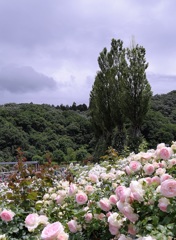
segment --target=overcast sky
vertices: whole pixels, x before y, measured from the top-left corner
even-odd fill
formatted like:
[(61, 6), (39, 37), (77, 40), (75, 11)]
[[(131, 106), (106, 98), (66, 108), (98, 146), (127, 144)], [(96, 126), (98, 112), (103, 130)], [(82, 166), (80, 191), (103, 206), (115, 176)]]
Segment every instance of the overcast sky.
[(124, 42), (124, 46), (129, 46), (133, 35), (136, 43), (143, 46), (146, 50), (146, 59), (149, 64), (147, 72), (148, 79), (154, 94), (166, 93), (176, 89), (176, 16), (175, 12), (176, 8), (176, 0), (60, 0), (0, 0), (0, 104), (9, 103), (26, 103), (31, 102), (40, 104), (45, 103), (56, 105), (65, 104), (71, 105), (74, 101), (78, 104), (89, 103), (89, 94), (92, 88), (96, 73), (99, 69), (97, 62), (99, 54), (105, 46), (109, 51), (112, 38), (120, 39)]

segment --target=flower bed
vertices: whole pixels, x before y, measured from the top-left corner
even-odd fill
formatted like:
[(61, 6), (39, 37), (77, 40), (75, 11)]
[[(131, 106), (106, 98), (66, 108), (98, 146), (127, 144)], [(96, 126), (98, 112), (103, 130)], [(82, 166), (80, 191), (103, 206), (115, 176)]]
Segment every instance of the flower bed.
[(39, 178), (38, 174), (25, 176), (16, 177), (16, 181), (5, 184), (1, 184), (1, 200), (5, 198), (5, 201), (1, 201), (0, 210), (0, 239), (24, 239), (63, 240), (67, 239), (76, 240), (107, 240), (114, 239), (127, 240), (136, 239), (140, 240), (151, 239), (172, 239), (176, 238), (176, 230), (175, 226), (176, 218), (176, 157), (174, 153), (176, 149), (176, 142), (173, 142), (171, 147), (166, 147), (163, 143), (158, 145), (156, 150), (150, 150), (136, 154), (132, 153), (126, 158), (120, 158), (116, 157), (110, 161), (105, 160), (99, 164), (82, 166), (78, 165), (69, 165), (68, 170), (74, 175), (67, 179), (62, 179), (50, 173), (50, 179), (46, 178)]

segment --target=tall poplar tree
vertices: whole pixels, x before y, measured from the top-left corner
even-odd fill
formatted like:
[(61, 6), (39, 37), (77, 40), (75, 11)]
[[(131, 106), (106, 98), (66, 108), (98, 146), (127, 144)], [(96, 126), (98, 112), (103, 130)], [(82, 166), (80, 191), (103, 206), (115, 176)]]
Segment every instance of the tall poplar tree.
[(127, 77), (122, 80), (121, 85), (121, 102), (122, 110), (126, 118), (130, 120), (131, 125), (130, 138), (136, 146), (137, 147), (139, 138), (141, 134), (140, 130), (145, 117), (149, 109), (149, 105), (152, 95), (151, 88), (146, 76), (146, 70), (148, 66), (148, 63), (146, 63), (145, 55), (146, 53), (145, 49), (141, 46), (137, 45), (126, 49), (126, 53), (128, 65), (128, 73)]
[(90, 94), (90, 106), (89, 104), (90, 113), (97, 138), (103, 137), (105, 143), (105, 147), (107, 150), (107, 147), (113, 145), (112, 141), (114, 129), (117, 128), (118, 136), (114, 138), (114, 144), (116, 148), (123, 148), (124, 135), (123, 131), (124, 127), (124, 120), (123, 115), (120, 108), (120, 88), (119, 83), (123, 78), (125, 74), (124, 73), (126, 70), (125, 49), (123, 47), (123, 41), (119, 40), (112, 39), (111, 45), (111, 49), (109, 53), (105, 47), (98, 58), (98, 62), (100, 69), (97, 73), (94, 84), (92, 90)]
[[(98, 62), (100, 69), (97, 73), (93, 87), (90, 96), (90, 104), (89, 106), (92, 123), (94, 127), (97, 139), (104, 139), (104, 147), (113, 146), (119, 151), (122, 151), (126, 138), (125, 130), (128, 131), (130, 142), (128, 144), (132, 146), (131, 150), (135, 150), (139, 146), (140, 129), (146, 114), (149, 108), (149, 103), (152, 95), (151, 88), (147, 80), (145, 72), (148, 66), (145, 57), (145, 50), (143, 47), (136, 45), (125, 49), (121, 40), (112, 39), (111, 44), (111, 48), (109, 53), (105, 47), (98, 58)], [(99, 144), (99, 140), (97, 144)]]

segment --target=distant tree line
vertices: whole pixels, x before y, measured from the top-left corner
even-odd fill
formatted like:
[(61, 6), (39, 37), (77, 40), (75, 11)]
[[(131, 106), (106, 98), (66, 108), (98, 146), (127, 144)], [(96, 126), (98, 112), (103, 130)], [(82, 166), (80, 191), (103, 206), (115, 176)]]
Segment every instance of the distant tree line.
[[(15, 104), (7, 104), (0, 106), (0, 161), (16, 161), (16, 151), (19, 146), (22, 150), (27, 160), (36, 160), (40, 162), (43, 162), (50, 158), (57, 163), (73, 161), (80, 161), (83, 159), (90, 157), (94, 149), (93, 134), (90, 121), (88, 117), (87, 111), (80, 111), (80, 105), (78, 110), (70, 110), (72, 106), (68, 109), (62, 110), (60, 108), (44, 104), (40, 105), (31, 103), (32, 104)], [(82, 109), (85, 108), (84, 104)]]

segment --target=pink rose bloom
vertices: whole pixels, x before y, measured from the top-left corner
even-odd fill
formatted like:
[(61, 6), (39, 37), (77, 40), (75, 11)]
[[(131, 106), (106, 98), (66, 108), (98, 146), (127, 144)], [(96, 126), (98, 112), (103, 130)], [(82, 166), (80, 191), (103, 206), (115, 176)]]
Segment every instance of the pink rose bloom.
[(115, 179), (116, 177), (114, 173), (110, 172), (109, 174), (108, 172), (108, 179)]
[(145, 164), (143, 168), (144, 171), (146, 175), (150, 175), (155, 171), (155, 167), (151, 164), (147, 163), (149, 164)]
[(152, 157), (152, 153), (142, 153), (141, 155), (141, 159), (142, 158), (146, 160), (148, 160)]
[(167, 174), (163, 174), (162, 176), (161, 174), (160, 181), (161, 182), (162, 182), (168, 179), (171, 179), (173, 177), (171, 175)]
[(69, 189), (68, 193), (70, 196), (74, 195), (77, 191), (77, 186), (75, 184), (71, 183), (69, 187)]
[(117, 227), (119, 229), (122, 225), (122, 221), (118, 220), (119, 215), (116, 211), (115, 213), (112, 213), (108, 218), (109, 225)]
[(15, 214), (15, 213), (10, 210), (8, 210), (4, 209), (0, 214), (0, 218), (4, 221), (7, 222), (12, 221)]
[(160, 184), (160, 178), (158, 176), (154, 176), (153, 178), (152, 176), (152, 183), (154, 183), (158, 185)]
[(126, 173), (129, 175), (133, 173), (133, 172), (129, 166), (126, 166), (125, 169)]
[(93, 217), (92, 213), (86, 213), (84, 217), (85, 217), (85, 221), (87, 222), (90, 222), (91, 221)]
[(175, 165), (176, 165), (176, 159), (171, 159), (167, 161), (169, 162), (168, 163), (170, 168)]
[(170, 201), (166, 198), (164, 197), (159, 199), (158, 207), (159, 207), (161, 211), (166, 212), (167, 212), (167, 207), (170, 203)]
[(156, 171), (156, 175), (161, 175), (165, 173), (166, 171), (166, 169), (164, 168), (158, 168)]
[(104, 173), (101, 173), (100, 177), (102, 178), (100, 179), (107, 180), (108, 178), (108, 174), (107, 174), (103, 172)]
[(176, 196), (176, 181), (172, 179), (170, 179), (163, 181), (161, 184), (161, 186), (160, 191), (162, 195), (166, 197), (171, 198)]
[(93, 182), (95, 183), (98, 182), (98, 176), (96, 174), (92, 173), (89, 174), (89, 179)]
[(86, 185), (85, 187), (85, 191), (88, 193), (93, 193), (94, 191), (94, 187), (91, 185)]
[(150, 177), (146, 177), (145, 180), (146, 183), (150, 185), (152, 182), (152, 178)]
[(31, 213), (33, 214), (29, 214), (25, 219), (25, 227), (28, 228), (29, 233), (30, 232), (34, 231), (34, 229), (38, 227), (39, 223), (39, 215), (36, 213)]
[(112, 209), (112, 208), (111, 204), (109, 200), (110, 199), (104, 198), (99, 201), (99, 205), (102, 210), (107, 212)]
[(85, 204), (88, 200), (88, 199), (87, 195), (83, 192), (80, 192), (76, 194), (76, 202), (80, 205), (81, 205)]
[(76, 233), (77, 232), (79, 228), (77, 222), (74, 220), (72, 220), (67, 223), (67, 224), (69, 228), (69, 229), (72, 233)]
[(118, 186), (115, 191), (115, 192), (117, 196), (119, 200), (120, 198), (120, 201), (124, 202), (125, 201), (129, 199), (131, 194), (131, 192), (130, 188), (126, 188), (125, 186)]
[(57, 237), (57, 240), (68, 240), (69, 239), (69, 235), (67, 233), (63, 232), (61, 233), (59, 233)]
[(160, 149), (159, 156), (160, 158), (166, 160), (170, 158), (172, 154), (172, 149), (169, 147), (164, 147)]
[(165, 168), (167, 167), (167, 163), (165, 161), (163, 161), (157, 164), (160, 166), (158, 167)]
[(47, 225), (48, 223), (48, 217), (44, 216), (46, 215), (41, 215), (38, 217), (38, 221), (40, 225), (41, 224)]
[(103, 220), (105, 218), (105, 214), (101, 213), (99, 214), (94, 214), (94, 218), (99, 220)]
[(157, 149), (161, 149), (165, 147), (166, 146), (165, 143), (161, 143), (157, 145)]
[(113, 225), (109, 224), (109, 230), (112, 235), (117, 235), (119, 232), (119, 228)]
[(136, 172), (140, 170), (142, 166), (140, 162), (136, 161), (131, 161), (129, 165), (130, 169), (134, 172)]
[(117, 201), (119, 200), (117, 196), (115, 195), (111, 195), (109, 198), (110, 203), (114, 205), (116, 205)]
[(59, 234), (64, 232), (64, 230), (63, 225), (59, 222), (54, 222), (56, 223), (49, 224), (44, 228), (41, 235), (41, 239), (46, 240), (52, 240), (57, 239), (57, 237)]
[(125, 202), (118, 201), (117, 204), (117, 206), (120, 212), (127, 218), (132, 222), (133, 222), (133, 223), (137, 221), (139, 217), (139, 215), (134, 213), (134, 210), (129, 203)]
[(131, 191), (134, 199), (140, 202), (143, 201), (143, 197), (145, 192), (142, 187), (142, 184), (137, 181), (131, 181), (130, 186)]
[(113, 213), (111, 212), (107, 212), (106, 215), (107, 218)]
[(55, 200), (56, 200), (57, 204), (62, 204), (64, 200), (65, 197), (64, 197), (60, 195), (58, 195)]

